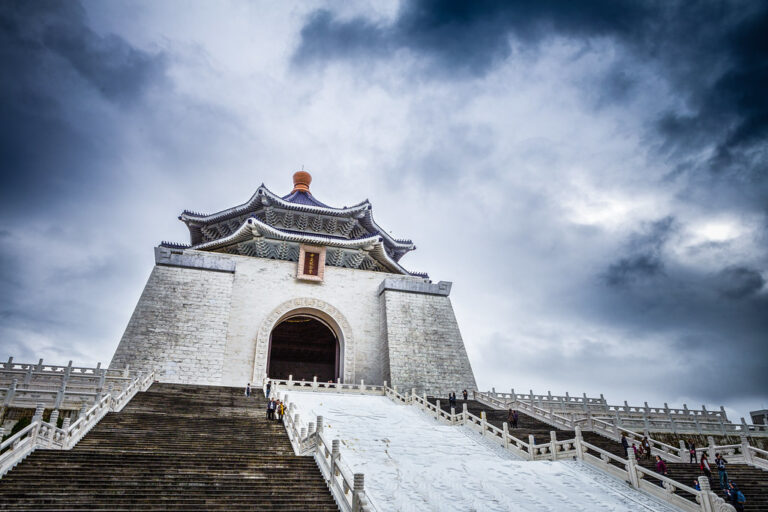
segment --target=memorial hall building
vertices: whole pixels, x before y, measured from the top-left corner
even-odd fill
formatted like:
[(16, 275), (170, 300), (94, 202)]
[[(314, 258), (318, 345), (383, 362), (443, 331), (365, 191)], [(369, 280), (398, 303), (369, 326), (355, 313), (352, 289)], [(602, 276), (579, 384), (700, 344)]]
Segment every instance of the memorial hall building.
[(433, 393), (476, 389), (476, 384), (450, 300), (451, 282), (433, 283), (426, 274), (408, 271), (400, 262), (415, 246), (411, 240), (394, 238), (374, 220), (371, 203), (366, 200), (351, 207), (337, 208), (321, 203), (310, 191), (311, 175), (302, 171), (293, 175), (294, 188), (286, 195), (276, 195), (262, 184), (247, 202), (209, 215), (185, 210), (178, 218), (189, 228), (189, 244), (163, 243), (155, 248), (155, 264), (109, 367), (136, 370), (156, 369), (162, 382), (241, 386), (248, 382), (259, 384), (266, 378), (383, 384)]

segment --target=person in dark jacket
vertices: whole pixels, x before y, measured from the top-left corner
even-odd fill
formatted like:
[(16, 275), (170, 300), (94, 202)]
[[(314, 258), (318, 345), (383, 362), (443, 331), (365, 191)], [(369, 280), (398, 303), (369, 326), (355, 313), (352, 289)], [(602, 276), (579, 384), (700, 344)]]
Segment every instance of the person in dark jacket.
[(726, 470), (726, 466), (727, 462), (719, 453), (716, 453), (715, 464), (718, 471), (719, 480), (721, 489), (725, 490), (728, 486), (728, 475)]
[(271, 381), (268, 381), (266, 387), (266, 398), (269, 398), (270, 393), (271, 389)]
[(733, 481), (729, 481), (728, 488), (726, 491), (726, 495), (731, 499), (729, 500), (733, 505), (735, 509), (736, 507), (737, 512), (743, 512), (746, 499), (744, 495), (741, 490), (740, 491)]
[(517, 411), (515, 409), (513, 412), (513, 419), (512, 424), (513, 428), (518, 428), (519, 416)]
[(696, 447), (694, 442), (692, 441), (691, 440), (688, 444), (689, 455), (690, 459), (690, 463), (697, 463)]
[(245, 395), (246, 397), (250, 397), (251, 395), (251, 388), (250, 383), (248, 383), (245, 390)]
[(625, 433), (622, 433), (621, 438), (621, 444), (623, 448), (622, 452), (624, 457), (628, 456), (627, 455), (627, 452), (629, 448), (629, 444)]
[(657, 455), (656, 458), (656, 463), (655, 467), (657, 472), (665, 476), (667, 475), (667, 468), (666, 464), (661, 457)]
[(468, 397), (468, 393), (466, 389), (464, 389), (463, 392), (462, 391), (464, 401), (466, 401)]

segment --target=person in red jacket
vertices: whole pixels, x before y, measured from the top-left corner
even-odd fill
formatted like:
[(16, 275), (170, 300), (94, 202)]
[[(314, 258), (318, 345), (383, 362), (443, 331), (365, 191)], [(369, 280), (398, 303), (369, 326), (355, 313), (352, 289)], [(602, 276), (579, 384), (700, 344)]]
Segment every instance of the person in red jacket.
[(711, 480), (711, 469), (708, 460), (706, 452), (703, 452), (700, 459), (700, 467), (702, 471), (707, 477), (707, 478)]
[(661, 474), (666, 476), (667, 474), (667, 467), (665, 463), (661, 458), (661, 457), (657, 455), (656, 458), (656, 471)]

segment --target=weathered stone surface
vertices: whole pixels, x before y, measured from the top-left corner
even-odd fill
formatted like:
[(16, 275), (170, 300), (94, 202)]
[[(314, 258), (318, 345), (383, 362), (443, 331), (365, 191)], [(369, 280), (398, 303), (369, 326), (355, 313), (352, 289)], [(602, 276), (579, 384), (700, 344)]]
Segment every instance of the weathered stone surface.
[(128, 364), (132, 370), (148, 370), (154, 367), (158, 370), (160, 381), (205, 384), (218, 384), (222, 378), (233, 278), (231, 273), (157, 265), (152, 272), (110, 364), (110, 368), (121, 368)]
[(413, 388), (429, 394), (444, 395), (451, 391), (459, 393), (464, 389), (471, 390), (476, 389), (476, 384), (450, 300), (447, 296), (422, 294), (391, 290), (384, 290), (381, 296), (385, 318), (386, 344), (389, 356), (389, 370), (392, 384), (406, 390)]
[(405, 389), (413, 382), (429, 382), (429, 386), (452, 386), (458, 382), (468, 389), (474, 388), (475, 384), (449, 300), (450, 283), (431, 284), (422, 278), (327, 266), (323, 282), (309, 282), (296, 279), (296, 262), (187, 250), (173, 250), (169, 254), (157, 252), (157, 262), (110, 365), (114, 368), (128, 365), (135, 370), (159, 369), (160, 381), (168, 382), (240, 386), (248, 382), (259, 382), (265, 377), (271, 330), (289, 315), (306, 314), (320, 318), (335, 331), (340, 342), (341, 365), (340, 372), (345, 382), (394, 383)]

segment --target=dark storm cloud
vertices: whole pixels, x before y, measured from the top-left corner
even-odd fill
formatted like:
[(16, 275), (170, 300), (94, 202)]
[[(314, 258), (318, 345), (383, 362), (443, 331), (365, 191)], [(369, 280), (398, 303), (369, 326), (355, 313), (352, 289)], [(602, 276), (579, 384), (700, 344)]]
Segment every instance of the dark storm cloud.
[[(641, 341), (635, 342), (640, 346), (646, 345), (648, 351), (667, 350), (679, 353), (683, 362), (678, 371), (667, 377), (667, 383), (692, 395), (708, 396), (721, 400), (729, 399), (729, 393), (757, 398), (768, 385), (768, 374), (765, 370), (765, 362), (768, 358), (768, 348), (765, 344), (765, 335), (768, 331), (768, 295), (760, 293), (766, 282), (758, 270), (734, 263), (714, 272), (688, 267), (671, 257), (668, 247), (676, 230), (676, 223), (668, 217), (631, 236), (627, 246), (628, 255), (609, 265), (601, 280), (609, 291), (597, 289), (586, 292), (590, 303), (582, 312), (607, 324), (621, 327), (641, 339), (649, 334), (668, 340), (664, 347)], [(714, 382), (707, 377), (726, 360), (728, 369)]]
[(665, 243), (674, 229), (674, 219), (670, 216), (647, 225), (644, 231), (634, 235), (629, 244), (631, 254), (610, 265), (604, 276), (606, 282), (611, 286), (623, 286), (639, 280), (652, 278), (664, 273), (664, 266), (661, 255), (661, 251)]
[(765, 284), (765, 280), (759, 272), (753, 269), (737, 266), (733, 266), (722, 270), (717, 276), (717, 286), (722, 295), (728, 298), (735, 299), (743, 299), (752, 296), (761, 290)]
[[(586, 52), (592, 39), (604, 38), (614, 42), (627, 53), (627, 58), (651, 69), (665, 77), (685, 105), (684, 109), (667, 111), (655, 124), (658, 147), (677, 159), (678, 170), (690, 169), (691, 163), (685, 158), (705, 148), (712, 151), (707, 167), (712, 171), (751, 176), (766, 187), (766, 150), (764, 140), (768, 132), (768, 20), (768, 4), (759, 2), (661, 2), (607, 1), (573, 2), (565, 0), (522, 2), (424, 0), (405, 3), (392, 22), (378, 22), (362, 18), (338, 19), (324, 9), (309, 16), (301, 32), (301, 42), (294, 55), (294, 62), (298, 64), (391, 55), (397, 50), (405, 50), (428, 61), (428, 74), (443, 79), (446, 74), (453, 78), (482, 76), (513, 54), (514, 48), (526, 49), (557, 36), (584, 42)], [(624, 69), (602, 77), (601, 93), (605, 100), (625, 97), (632, 89), (633, 81)]]
[(0, 63), (5, 77), (0, 83), (0, 152), (2, 159), (0, 171), (3, 181), (0, 210), (11, 211), (30, 201), (58, 202), (63, 195), (69, 194), (68, 201), (83, 190), (83, 182), (91, 180), (90, 186), (109, 175), (110, 168), (104, 161), (112, 151), (119, 128), (110, 123), (108, 104), (135, 105), (150, 86), (163, 80), (165, 63), (163, 55), (153, 55), (134, 48), (124, 40), (114, 35), (100, 36), (90, 28), (83, 8), (76, 2), (36, 2), (0, 2)]
[(606, 0), (595, 0), (577, 3), (565, 1), (515, 2), (502, 2), (483, 0), (474, 2), (427, 0), (404, 3), (393, 23), (377, 23), (361, 18), (339, 21), (327, 10), (319, 10), (311, 15), (301, 32), (301, 43), (294, 57), (295, 61), (302, 64), (316, 60), (357, 57), (367, 57), (371, 54), (385, 55), (396, 50), (405, 49), (427, 56), (438, 66), (432, 69), (476, 75), (486, 73), (498, 62), (511, 55), (510, 39), (512, 35), (526, 43), (535, 42), (548, 35), (559, 33), (571, 36), (588, 37), (631, 32), (650, 14), (646, 8), (638, 3), (622, 3)]

